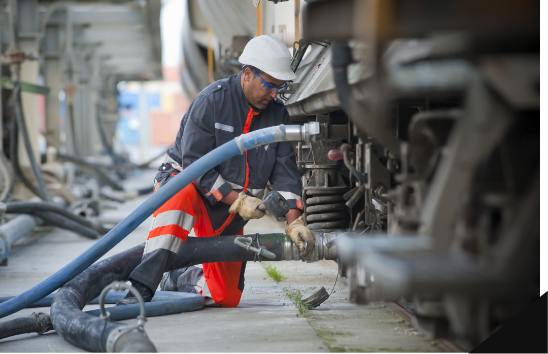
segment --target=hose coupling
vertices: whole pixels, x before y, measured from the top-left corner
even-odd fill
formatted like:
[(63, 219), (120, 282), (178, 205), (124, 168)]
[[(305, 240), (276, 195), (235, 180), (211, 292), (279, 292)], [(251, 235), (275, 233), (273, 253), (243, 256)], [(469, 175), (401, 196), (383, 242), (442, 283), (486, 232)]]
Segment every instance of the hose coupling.
[(301, 260), (309, 263), (316, 262), (323, 260), (337, 260), (337, 249), (336, 245), (328, 244), (331, 240), (335, 239), (340, 234), (333, 232), (322, 232), (312, 231), (315, 241), (315, 246), (313, 252), (307, 259), (303, 259), (300, 255), (300, 251), (297, 245), (293, 243), (289, 237), (286, 237), (283, 247), (283, 260)]
[(285, 130), (286, 140), (291, 141), (302, 141), (308, 143), (310, 142), (312, 136), (320, 134), (320, 126), (319, 122), (310, 122), (302, 125), (291, 125), (285, 126)]
[(133, 287), (121, 281), (115, 281), (103, 289), (100, 295), (99, 302), (101, 314), (100, 318), (108, 322), (110, 317), (110, 313), (106, 311), (104, 306), (107, 293), (112, 290), (115, 291), (127, 290), (134, 294), (139, 302), (140, 308), (140, 314), (137, 318), (138, 320), (136, 325), (131, 325), (120, 327), (110, 333), (107, 339), (107, 345), (106, 352), (115, 352), (117, 340), (125, 334), (132, 332), (137, 332), (142, 336), (146, 337), (146, 334), (144, 330), (144, 326), (146, 319), (145, 303), (140, 293)]
[[(254, 240), (250, 237), (237, 237), (234, 239), (234, 243), (239, 246), (249, 251), (250, 250), (255, 253), (259, 256), (259, 262), (260, 260), (260, 256), (262, 256), (271, 259), (276, 259), (276, 255), (273, 253), (269, 251), (263, 246), (258, 245), (258, 247), (252, 247), (253, 241)], [(257, 243), (258, 241), (258, 236), (257, 238)]]

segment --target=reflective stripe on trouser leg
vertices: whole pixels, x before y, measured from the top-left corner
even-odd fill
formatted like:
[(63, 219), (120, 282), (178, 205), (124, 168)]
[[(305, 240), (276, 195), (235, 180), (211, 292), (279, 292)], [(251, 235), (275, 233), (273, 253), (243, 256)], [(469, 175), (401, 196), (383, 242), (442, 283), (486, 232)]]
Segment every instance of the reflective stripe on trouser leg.
[(164, 272), (176, 257), (181, 245), (195, 225), (198, 218), (205, 213), (207, 216), (207, 211), (195, 189), (191, 184), (179, 192), (161, 207), (153, 213), (153, 217), (144, 251), (142, 260), (139, 266), (131, 273), (129, 278), (142, 283), (154, 291), (156, 291)]

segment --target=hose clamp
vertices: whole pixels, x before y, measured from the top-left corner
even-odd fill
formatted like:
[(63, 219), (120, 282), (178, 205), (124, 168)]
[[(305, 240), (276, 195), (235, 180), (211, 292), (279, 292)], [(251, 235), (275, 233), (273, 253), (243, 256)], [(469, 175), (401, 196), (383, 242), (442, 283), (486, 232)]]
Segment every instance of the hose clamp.
[(240, 154), (244, 154), (245, 150), (246, 151), (241, 140), (241, 137), (243, 136), (239, 136), (234, 139), (240, 151)]
[[(249, 251), (251, 251), (250, 250), (258, 255), (260, 262), (260, 256), (262, 256), (271, 259), (276, 259), (276, 255), (273, 253), (269, 251), (263, 246), (258, 245), (258, 247), (252, 247), (253, 241), (254, 240), (250, 237), (237, 237), (234, 239), (234, 243), (239, 246)], [(257, 243), (259, 242), (258, 239), (258, 234), (257, 237)]]

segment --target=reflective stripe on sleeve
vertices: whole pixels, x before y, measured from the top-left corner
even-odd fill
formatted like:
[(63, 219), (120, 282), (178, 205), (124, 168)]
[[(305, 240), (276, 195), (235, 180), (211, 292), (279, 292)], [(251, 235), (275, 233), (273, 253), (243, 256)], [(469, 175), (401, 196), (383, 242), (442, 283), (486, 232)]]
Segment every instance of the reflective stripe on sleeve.
[(224, 183), (226, 183), (225, 179), (219, 174), (216, 180), (211, 188), (211, 193), (214, 194), (214, 192), (220, 188)]
[(218, 202), (219, 201), (224, 197), (218, 189), (224, 184), (227, 183), (234, 189), (243, 189), (243, 187), (239, 185), (226, 180), (219, 174), (219, 175), (216, 180), (211, 189), (211, 191), (206, 193), (205, 196), (208, 197), (212, 194)]
[(165, 157), (164, 158), (164, 163), (168, 163), (169, 164), (175, 169), (181, 172), (183, 170), (181, 166), (180, 166), (178, 162), (173, 159), (166, 153)]
[(250, 189), (248, 190), (251, 194), (257, 198), (263, 199), (265, 189), (263, 188), (261, 189)]
[(300, 201), (302, 200), (301, 197), (300, 197), (294, 193), (290, 192), (286, 192), (280, 191), (279, 192), (286, 200), (293, 199), (297, 199), (295, 200)]

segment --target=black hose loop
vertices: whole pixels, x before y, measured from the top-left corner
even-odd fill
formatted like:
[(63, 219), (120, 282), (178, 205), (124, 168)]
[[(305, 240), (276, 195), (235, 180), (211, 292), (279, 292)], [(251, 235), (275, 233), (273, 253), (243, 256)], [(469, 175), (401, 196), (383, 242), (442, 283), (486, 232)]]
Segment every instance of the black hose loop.
[[(47, 201), (52, 201), (52, 198), (48, 190), (34, 155), (28, 134), (27, 128), (21, 104), (20, 82), (15, 80), (13, 90), (13, 111), (17, 122), (18, 128), (21, 133), (30, 164), (30, 165), (39, 188), (39, 197)], [(11, 157), (17, 159), (16, 155)]]

